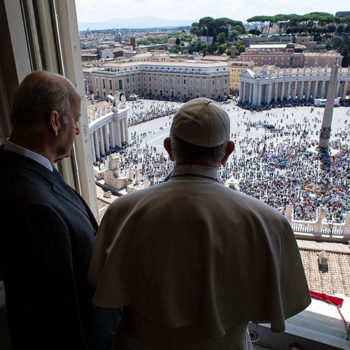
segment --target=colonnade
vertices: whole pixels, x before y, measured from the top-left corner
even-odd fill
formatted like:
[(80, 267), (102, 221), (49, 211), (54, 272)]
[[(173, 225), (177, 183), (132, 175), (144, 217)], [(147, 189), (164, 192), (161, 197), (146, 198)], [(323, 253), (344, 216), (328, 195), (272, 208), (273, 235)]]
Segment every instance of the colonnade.
[(89, 128), (91, 148), (92, 156), (94, 163), (95, 163), (104, 156), (117, 148), (120, 148), (124, 144), (128, 143), (128, 133), (127, 110), (120, 112), (110, 112), (89, 124)]
[[(312, 72), (312, 70), (307, 73), (299, 74), (300, 73), (278, 74), (273, 74), (274, 72), (256, 75), (242, 75), (240, 81), (239, 100), (243, 103), (258, 106), (262, 104), (268, 104), (274, 102), (303, 100), (307, 100), (318, 98), (327, 98), (327, 93), (330, 73), (326, 70), (320, 74), (320, 72)], [(349, 70), (339, 72), (335, 97), (344, 101), (349, 94), (350, 84), (350, 71)]]

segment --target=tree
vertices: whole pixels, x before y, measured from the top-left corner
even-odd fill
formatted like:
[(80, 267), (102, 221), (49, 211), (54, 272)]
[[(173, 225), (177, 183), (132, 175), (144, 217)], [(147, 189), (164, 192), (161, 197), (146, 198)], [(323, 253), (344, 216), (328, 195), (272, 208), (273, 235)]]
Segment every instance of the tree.
[(275, 24), (275, 21), (274, 16), (255, 16), (246, 20), (248, 21), (246, 22), (256, 22), (260, 23), (260, 27), (263, 27), (263, 24), (266, 23), (267, 23), (267, 34), (268, 36), (271, 27), (274, 22)]
[(325, 29), (326, 29), (326, 32), (329, 33), (334, 33), (336, 30), (336, 25), (334, 24), (328, 24)]
[[(221, 18), (215, 19), (211, 17), (203, 17), (197, 22), (192, 23), (191, 30), (190, 29), (191, 34), (195, 34), (199, 36), (212, 36), (215, 43), (218, 40), (217, 37), (221, 32), (225, 34), (225, 42), (231, 30), (235, 30), (231, 35), (231, 40), (236, 39), (239, 33), (245, 33), (245, 29), (242, 22), (229, 19), (230, 18)], [(221, 34), (220, 39), (223, 44), (223, 39)]]
[(180, 45), (180, 40), (177, 36), (175, 43), (176, 45)]
[(342, 46), (344, 42), (344, 38), (339, 36), (335, 36), (331, 38), (332, 49), (333, 48), (338, 50)]
[(345, 24), (342, 23), (336, 26), (336, 33), (342, 34), (345, 30), (345, 26), (346, 28)]
[(257, 30), (259, 29), (253, 28), (249, 30), (249, 33), (253, 35), (258, 36), (261, 34), (261, 31)]
[(218, 47), (217, 53), (218, 52), (219, 54), (223, 54), (227, 49), (227, 48), (226, 44), (220, 44)]
[(195, 23), (192, 23), (190, 31), (191, 34), (199, 36), (201, 35), (201, 30), (198, 22), (193, 22)]
[(341, 46), (339, 50), (343, 57), (342, 66), (343, 67), (349, 67), (350, 61), (350, 45), (346, 42), (344, 42)]
[(225, 44), (226, 42), (226, 36), (225, 32), (220, 32), (217, 36), (217, 40), (219, 44)]
[(239, 40), (237, 42), (236, 40), (233, 44), (235, 47), (236, 45), (237, 51), (237, 55), (239, 55), (243, 52), (245, 51), (245, 47), (243, 43), (243, 41)]
[(326, 44), (325, 42), (326, 50), (331, 50), (333, 48), (332, 43), (330, 39), (327, 39)]
[(211, 17), (203, 17), (205, 18), (201, 18), (199, 22), (199, 25), (201, 29), (201, 35), (213, 36), (215, 20)]
[(238, 37), (238, 31), (235, 29), (231, 29), (229, 32), (228, 36), (228, 40), (231, 41), (235, 41)]

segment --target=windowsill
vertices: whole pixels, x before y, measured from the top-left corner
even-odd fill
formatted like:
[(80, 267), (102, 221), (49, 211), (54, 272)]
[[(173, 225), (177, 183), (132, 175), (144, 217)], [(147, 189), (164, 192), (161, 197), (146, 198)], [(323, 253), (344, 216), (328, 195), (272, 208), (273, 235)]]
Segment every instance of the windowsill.
[[(316, 299), (312, 299), (312, 302), (308, 308), (302, 312), (292, 317), (286, 321), (286, 329), (285, 333), (301, 339), (299, 340), (302, 345), (302, 339), (321, 344), (324, 344), (332, 348), (337, 348), (346, 350), (350, 350), (350, 341), (345, 339), (345, 325), (336, 307), (325, 302)], [(335, 295), (344, 299), (343, 305), (340, 309), (347, 322), (350, 320), (350, 298), (345, 297), (342, 295)], [(273, 334), (271, 331), (269, 343), (273, 345)], [(270, 324), (261, 324), (258, 326), (270, 328)]]

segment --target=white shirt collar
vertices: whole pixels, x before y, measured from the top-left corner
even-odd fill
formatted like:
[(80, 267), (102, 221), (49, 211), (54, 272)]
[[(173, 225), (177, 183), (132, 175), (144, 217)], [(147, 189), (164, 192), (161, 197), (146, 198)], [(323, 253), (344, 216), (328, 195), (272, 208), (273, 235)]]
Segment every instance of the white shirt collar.
[(5, 144), (4, 145), (4, 150), (16, 153), (31, 159), (39, 163), (45, 167), (52, 172), (53, 168), (49, 160), (45, 157), (37, 153), (27, 149), (10, 141), (11, 140), (6, 140)]

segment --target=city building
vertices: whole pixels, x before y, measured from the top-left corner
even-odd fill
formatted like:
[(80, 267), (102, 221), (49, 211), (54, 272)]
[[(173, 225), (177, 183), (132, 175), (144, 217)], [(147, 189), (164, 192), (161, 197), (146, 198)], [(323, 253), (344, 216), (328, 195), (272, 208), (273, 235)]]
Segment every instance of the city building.
[(213, 36), (199, 36), (198, 39), (199, 42), (204, 43), (212, 43), (213, 41)]
[[(293, 43), (286, 44), (268, 44), (250, 45), (250, 47), (245, 49), (245, 52), (241, 53), (239, 59), (242, 61), (253, 61), (255, 66), (271, 66), (271, 65), (282, 68), (301, 68), (305, 66), (310, 67), (329, 67), (334, 64), (337, 56), (338, 58), (338, 63), (341, 67), (343, 56), (337, 52), (332, 50), (325, 52), (304, 52), (307, 46)], [(303, 42), (302, 37), (294, 39), (297, 41)], [(310, 46), (310, 41), (305, 40)]]
[(250, 47), (245, 49), (245, 52), (241, 53), (240, 60), (245, 61), (253, 61), (255, 66), (259, 66), (272, 65), (279, 67), (285, 68), (292, 67), (304, 67), (303, 53), (305, 46), (289, 43), (287, 44), (268, 44), (250, 45)]
[(159, 62), (164, 61), (162, 62), (169, 61), (170, 61), (170, 55), (166, 53), (160, 52), (146, 52), (144, 53), (140, 53), (130, 58), (130, 61), (135, 62)]
[(107, 95), (113, 95), (116, 90), (128, 97), (132, 94), (174, 97), (182, 99), (198, 97), (206, 97), (215, 99), (223, 97), (229, 93), (229, 71), (227, 63), (190, 61), (164, 62), (145, 62), (109, 63), (104, 65), (104, 68), (93, 70), (91, 74), (94, 97), (101, 98), (106, 98)]
[(215, 62), (228, 62), (230, 60), (230, 56), (224, 53), (225, 54), (219, 55), (206, 55), (201, 58), (202, 61)]
[(235, 94), (239, 91), (240, 79), (240, 74), (246, 72), (247, 69), (252, 69), (254, 66), (254, 62), (250, 61), (230, 61), (228, 65), (230, 72), (229, 88), (231, 94)]
[(81, 58), (83, 62), (94, 61), (98, 59), (98, 54), (96, 50), (82, 50), (81, 53)]
[(335, 16), (338, 17), (345, 17), (350, 16), (350, 11), (338, 11), (340, 12), (336, 12)]
[[(327, 94), (328, 83), (330, 78), (330, 68), (326, 68), (322, 69), (318, 68), (290, 69), (276, 69), (276, 67), (260, 67), (253, 70), (249, 69), (240, 75), (239, 101), (244, 104), (259, 106), (263, 104), (268, 104), (272, 102), (309, 100), (319, 98), (326, 98)], [(344, 100), (349, 97), (350, 69), (340, 68), (338, 78), (335, 97)]]
[(279, 43), (284, 44), (291, 43), (293, 39), (292, 35), (279, 35), (259, 36), (254, 36), (250, 34), (240, 37), (246, 47), (249, 47), (250, 45), (257, 44), (266, 44)]
[(297, 37), (293, 38), (293, 42), (295, 41), (296, 44), (303, 45), (307, 48), (305, 49), (315, 49), (317, 45), (317, 44), (316, 40), (315, 42), (313, 36), (295, 36)]
[(100, 54), (102, 59), (113, 59), (114, 57), (113, 48), (106, 48), (102, 50), (101, 49)]
[(133, 36), (131, 36), (130, 39), (130, 43), (133, 49), (134, 51), (136, 47), (136, 38)]
[(176, 44), (176, 39), (178, 38), (174, 38), (170, 37), (172, 38), (168, 38), (168, 47), (169, 49), (173, 48)]
[(123, 51), (123, 55), (125, 58), (129, 58), (136, 55), (137, 53), (136, 51), (128, 49), (124, 49)]
[(305, 66), (308, 67), (331, 67), (335, 62), (337, 58), (338, 60), (338, 65), (341, 66), (342, 64), (343, 56), (339, 53), (337, 51), (331, 50), (332, 51), (322, 52), (306, 52), (304, 53), (305, 61)]
[(93, 91), (92, 85), (91, 72), (96, 68), (94, 67), (83, 67), (83, 76), (85, 89), (85, 93), (86, 95), (90, 95)]

